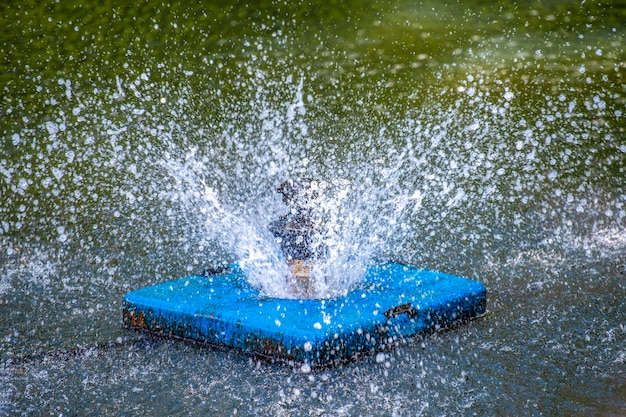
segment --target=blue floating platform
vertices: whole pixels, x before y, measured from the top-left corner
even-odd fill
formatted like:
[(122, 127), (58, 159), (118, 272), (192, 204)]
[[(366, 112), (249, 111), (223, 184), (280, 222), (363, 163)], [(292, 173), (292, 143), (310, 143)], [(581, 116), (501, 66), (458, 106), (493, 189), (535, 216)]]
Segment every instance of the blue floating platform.
[(244, 350), (272, 358), (317, 366), (324, 366), (351, 359), (361, 354), (385, 349), (408, 337), (431, 332), (483, 315), (486, 310), (486, 289), (484, 285), (473, 280), (395, 263), (382, 263), (370, 267), (361, 285), (343, 297), (328, 299), (282, 299), (263, 296), (248, 284), (242, 271), (234, 263), (224, 275), (204, 276), (190, 276), (133, 291), (123, 298), (123, 323), (130, 328), (138, 328), (163, 335)]

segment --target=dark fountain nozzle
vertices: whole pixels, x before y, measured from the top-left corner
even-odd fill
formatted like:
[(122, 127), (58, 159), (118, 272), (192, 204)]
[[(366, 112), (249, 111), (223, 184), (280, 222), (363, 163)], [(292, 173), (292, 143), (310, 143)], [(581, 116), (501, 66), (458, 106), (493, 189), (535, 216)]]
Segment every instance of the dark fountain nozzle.
[(312, 179), (293, 179), (283, 182), (277, 190), (283, 195), (283, 201), (291, 211), (269, 225), (269, 229), (280, 241), (281, 248), (287, 260), (291, 273), (295, 279), (295, 293), (306, 298), (311, 297), (311, 268), (313, 261), (325, 255), (326, 249), (324, 245), (319, 242), (320, 230), (320, 225), (315, 223), (313, 217), (313, 212), (315, 201), (319, 195), (319, 182)]

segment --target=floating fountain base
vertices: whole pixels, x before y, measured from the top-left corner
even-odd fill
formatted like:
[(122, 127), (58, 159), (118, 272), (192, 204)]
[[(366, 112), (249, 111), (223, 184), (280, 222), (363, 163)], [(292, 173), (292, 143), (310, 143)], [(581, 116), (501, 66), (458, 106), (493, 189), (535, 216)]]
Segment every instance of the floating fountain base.
[(460, 277), (393, 263), (384, 263), (370, 267), (361, 286), (342, 297), (327, 299), (282, 299), (263, 296), (248, 284), (242, 271), (234, 264), (226, 274), (211, 276), (190, 276), (137, 290), (126, 295), (123, 304), (123, 320), (126, 327), (143, 329), (154, 333), (239, 349), (278, 359), (313, 365), (329, 365), (392, 346), (404, 338), (431, 332), (484, 314), (486, 309), (486, 287), (480, 283)]

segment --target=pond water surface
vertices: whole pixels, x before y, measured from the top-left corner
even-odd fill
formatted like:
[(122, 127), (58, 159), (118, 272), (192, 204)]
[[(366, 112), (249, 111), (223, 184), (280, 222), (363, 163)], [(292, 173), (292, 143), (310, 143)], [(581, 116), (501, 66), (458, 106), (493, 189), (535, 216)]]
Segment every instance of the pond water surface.
[[(541, 2), (430, 1), (194, 2), (59, 1), (4, 1), (0, 15), (0, 415), (153, 415), (412, 416), (475, 415), (626, 416), (626, 55), (624, 48), (626, 5), (622, 2), (559, 1)], [(129, 291), (192, 273), (225, 261), (266, 262), (274, 250), (266, 225), (284, 211), (275, 189), (287, 177), (316, 177), (337, 191), (324, 214), (333, 220), (334, 242), (344, 260), (360, 256), (385, 258), (477, 279), (488, 287), (488, 315), (438, 334), (404, 341), (397, 348), (342, 365), (310, 372), (231, 351), (156, 338), (122, 328), (121, 299)], [(271, 292), (273, 274), (256, 274), (254, 284)], [(337, 282), (337, 291), (348, 290), (358, 281), (358, 274)]]

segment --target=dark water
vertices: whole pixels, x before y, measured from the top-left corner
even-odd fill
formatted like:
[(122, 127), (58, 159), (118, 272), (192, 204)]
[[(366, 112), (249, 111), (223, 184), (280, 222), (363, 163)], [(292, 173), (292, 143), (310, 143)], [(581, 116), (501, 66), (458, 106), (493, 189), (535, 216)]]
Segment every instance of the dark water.
[[(625, 5), (621, 2), (343, 2), (165, 3), (150, 1), (134, 4), (111, 1), (88, 4), (61, 2), (4, 2), (0, 7), (0, 342), (0, 415), (303, 415), (354, 416), (527, 415), (618, 416), (626, 414), (626, 98)], [(340, 184), (345, 193), (328, 212), (337, 216), (338, 244), (349, 252), (381, 256), (480, 280), (488, 286), (488, 316), (434, 336), (409, 340), (396, 349), (341, 366), (309, 373), (232, 352), (153, 338), (121, 328), (120, 300), (127, 291), (201, 270), (204, 266), (254, 256), (267, 236), (266, 225), (281, 213), (275, 189), (285, 178), (304, 175)]]

